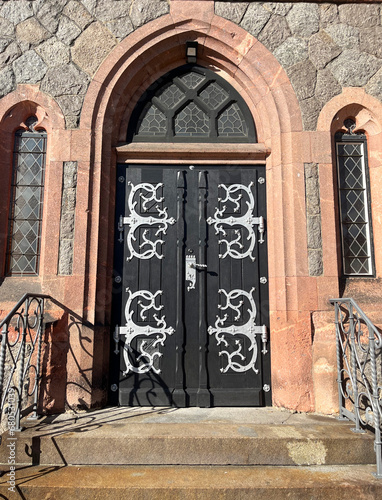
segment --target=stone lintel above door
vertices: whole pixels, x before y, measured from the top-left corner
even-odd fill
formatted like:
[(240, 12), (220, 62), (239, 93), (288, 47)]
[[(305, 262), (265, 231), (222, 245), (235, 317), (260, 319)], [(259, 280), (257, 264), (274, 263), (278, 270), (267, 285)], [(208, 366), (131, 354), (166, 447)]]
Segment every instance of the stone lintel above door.
[(198, 160), (204, 163), (209, 160), (214, 161), (222, 160), (235, 162), (248, 160), (252, 164), (263, 163), (272, 151), (262, 143), (246, 144), (227, 144), (191, 143), (187, 144), (183, 143), (131, 143), (129, 144), (121, 144), (116, 147), (117, 159), (118, 163), (124, 163), (133, 160), (154, 160), (159, 161), (163, 160), (167, 163), (174, 159), (175, 162), (192, 160), (196, 163), (195, 156), (197, 155)]

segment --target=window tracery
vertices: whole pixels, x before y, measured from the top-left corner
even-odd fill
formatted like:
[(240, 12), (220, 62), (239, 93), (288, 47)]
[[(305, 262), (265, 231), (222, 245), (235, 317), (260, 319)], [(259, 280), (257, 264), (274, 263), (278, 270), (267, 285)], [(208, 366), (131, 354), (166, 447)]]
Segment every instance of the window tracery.
[(252, 116), (245, 102), (235, 89), (228, 84), (223, 78), (208, 69), (198, 66), (186, 65), (168, 73), (152, 84), (139, 100), (131, 117), (127, 140), (133, 142), (256, 142), (256, 131)]

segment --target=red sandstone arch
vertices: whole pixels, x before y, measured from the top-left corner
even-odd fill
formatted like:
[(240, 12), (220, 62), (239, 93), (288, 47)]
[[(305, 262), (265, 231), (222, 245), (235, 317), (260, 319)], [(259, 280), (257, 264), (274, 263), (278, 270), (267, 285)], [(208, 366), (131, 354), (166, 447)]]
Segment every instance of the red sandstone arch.
[[(344, 120), (350, 117), (356, 120), (356, 130), (361, 130), (367, 135), (370, 184), (372, 202), (373, 234), (375, 248), (380, 248), (382, 241), (382, 231), (380, 222), (382, 215), (382, 208), (379, 200), (382, 189), (382, 170), (380, 153), (382, 149), (382, 102), (366, 93), (363, 88), (343, 88), (342, 93), (336, 96), (327, 103), (322, 110), (318, 119), (317, 130), (323, 137), (322, 146), (330, 155), (333, 148), (333, 139), (336, 132), (342, 129)], [(321, 188), (323, 192), (329, 192), (323, 210), (323, 216), (328, 222), (327, 230), (331, 232), (331, 238), (324, 239), (324, 261), (334, 275), (337, 271), (337, 258), (333, 260), (333, 256), (337, 257), (335, 229), (337, 224), (335, 213), (335, 196), (333, 183), (325, 185), (325, 180), (321, 178)], [(382, 275), (382, 257), (379, 251), (375, 255), (377, 277)], [(331, 173), (335, 162), (332, 162), (322, 165), (322, 169)]]
[[(119, 44), (104, 61), (97, 72), (86, 95), (80, 121), (81, 134), (92, 135), (89, 167), (91, 174), (90, 210), (91, 230), (87, 247), (88, 277), (88, 294), (87, 299), (89, 318), (107, 324), (111, 293), (110, 279), (113, 241), (107, 234), (114, 222), (115, 146), (124, 139), (129, 117), (141, 92), (160, 76), (173, 68), (185, 63), (185, 41), (194, 40), (199, 42), (198, 62), (217, 71), (237, 89), (246, 101), (255, 119), (259, 141), (272, 151), (267, 159), (268, 201), (269, 271), (274, 403), (304, 410), (312, 410), (311, 377), (310, 311), (312, 306), (306, 296), (306, 289), (300, 286), (300, 278), (305, 279), (305, 285), (316, 294), (314, 282), (308, 278), (305, 221), (304, 180), (302, 152), (302, 121), (298, 102), (288, 77), (273, 55), (256, 39), (238, 26), (215, 15), (212, 2), (180, 2), (171, 2), (170, 13), (138, 29)], [(293, 376), (290, 371), (290, 357), (293, 353), (296, 359)]]
[[(2, 177), (0, 211), (0, 226), (6, 228), (10, 199), (10, 188), (12, 169), (14, 138), (14, 132), (20, 128), (25, 128), (24, 121), (32, 115), (36, 115), (38, 121), (35, 127), (45, 129), (48, 135), (47, 148), (47, 156), (48, 160), (45, 179), (46, 193), (44, 205), (45, 216), (42, 231), (42, 241), (47, 242), (47, 228), (59, 230), (60, 213), (55, 210), (59, 207), (53, 197), (56, 188), (52, 187), (57, 183), (57, 173), (54, 168), (54, 163), (57, 159), (57, 145), (61, 139), (61, 134), (65, 127), (65, 119), (57, 103), (49, 96), (39, 91), (38, 85), (19, 85), (16, 90), (0, 100), (0, 133), (1, 137), (0, 148), (0, 168)], [(56, 273), (57, 263), (48, 259), (42, 248), (40, 267), (48, 273)], [(6, 231), (2, 231), (0, 239), (1, 270), (5, 269), (4, 264), (6, 240)], [(58, 250), (58, 241), (49, 241), (49, 249), (50, 255)], [(59, 177), (59, 184), (63, 181)]]

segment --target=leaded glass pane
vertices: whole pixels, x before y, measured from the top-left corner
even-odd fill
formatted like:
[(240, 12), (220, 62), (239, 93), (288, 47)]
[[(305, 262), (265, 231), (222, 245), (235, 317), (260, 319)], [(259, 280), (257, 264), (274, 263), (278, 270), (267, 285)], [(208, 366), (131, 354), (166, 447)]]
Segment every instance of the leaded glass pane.
[(245, 137), (247, 134), (247, 127), (239, 107), (236, 103), (233, 103), (219, 116), (218, 121), (218, 135), (222, 137)]
[(215, 82), (213, 82), (205, 88), (199, 95), (202, 100), (212, 109), (217, 109), (220, 105), (222, 103), (229, 97), (228, 93), (220, 86)]
[(195, 89), (199, 84), (205, 80), (205, 77), (199, 74), (200, 73), (191, 72), (181, 76), (180, 79), (189, 89)]
[(211, 142), (256, 142), (256, 133), (252, 117), (249, 110), (241, 96), (226, 82), (218, 75), (210, 70), (197, 66), (187, 65), (171, 71), (152, 84), (142, 95), (133, 111), (127, 132), (127, 141), (148, 142)]
[(339, 173), (339, 191), (342, 232), (342, 244), (344, 268), (345, 274), (352, 275), (367, 275), (372, 273), (371, 264), (370, 226), (369, 222), (367, 192), (365, 167), (363, 153), (363, 143), (337, 143), (337, 162)]
[(38, 219), (37, 221), (19, 220), (15, 220), (13, 228), (12, 251), (13, 253), (28, 254), (36, 254), (37, 250), (37, 242), (39, 234), (40, 225)]
[(32, 255), (32, 256), (12, 254), (10, 262), (10, 267), (12, 270), (12, 274), (36, 274), (36, 270), (38, 266), (37, 257)]
[(44, 139), (39, 137), (25, 137), (21, 136), (16, 138), (16, 148), (21, 151), (28, 153), (39, 153), (43, 152), (44, 144)]
[(208, 135), (209, 131), (209, 119), (207, 115), (199, 108), (193, 103), (189, 103), (175, 118), (175, 136), (204, 136)]
[(143, 119), (139, 128), (138, 134), (145, 135), (162, 135), (166, 133), (167, 127), (167, 122), (166, 117), (155, 105), (151, 105), (147, 111)]
[(12, 199), (10, 209), (8, 255), (8, 273), (13, 274), (37, 274), (38, 266), (43, 200), (43, 192), (46, 144), (46, 133), (33, 131), (18, 131), (15, 136), (14, 162), (13, 167)]
[(365, 223), (367, 222), (365, 210), (365, 194), (364, 190), (357, 191), (353, 190), (341, 190), (341, 202), (343, 215), (343, 221), (347, 223)]
[(341, 187), (345, 188), (356, 189), (362, 189), (363, 185), (363, 178), (362, 157), (350, 157), (339, 157), (339, 163), (342, 170), (342, 182)]
[(41, 185), (42, 179), (42, 169), (43, 155), (40, 153), (20, 153), (17, 157), (17, 175), (16, 184), (19, 185), (21, 184), (26, 185)]
[(347, 144), (338, 144), (338, 155), (343, 157), (356, 156), (362, 157), (363, 156), (362, 151), (362, 144), (354, 144), (351, 143)]
[(185, 95), (175, 84), (171, 84), (158, 94), (158, 98), (167, 108), (171, 109), (175, 107), (185, 96)]
[(14, 207), (14, 214), (15, 218), (28, 219), (37, 219), (41, 218), (42, 206), (41, 191), (41, 187), (23, 186), (17, 186), (15, 190)]

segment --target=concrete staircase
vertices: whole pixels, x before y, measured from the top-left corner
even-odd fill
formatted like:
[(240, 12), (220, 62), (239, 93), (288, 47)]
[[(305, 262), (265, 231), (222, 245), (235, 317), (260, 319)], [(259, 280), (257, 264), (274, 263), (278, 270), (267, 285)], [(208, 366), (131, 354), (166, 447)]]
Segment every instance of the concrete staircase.
[[(15, 486), (21, 497), (29, 500), (94, 499), (148, 499), (152, 500), (181, 499), (308, 499), (345, 499), (352, 495), (354, 499), (382, 499), (382, 481), (373, 477), (375, 458), (371, 434), (353, 434), (351, 423), (339, 422), (332, 418), (292, 413), (271, 408), (170, 409), (112, 408), (93, 412), (46, 417), (35, 423), (27, 422), (27, 428), (14, 439), (17, 467), (15, 474)], [(9, 488), (9, 437), (4, 434), (0, 452), (0, 458), (4, 474), (0, 479), (0, 498), (15, 498)]]

